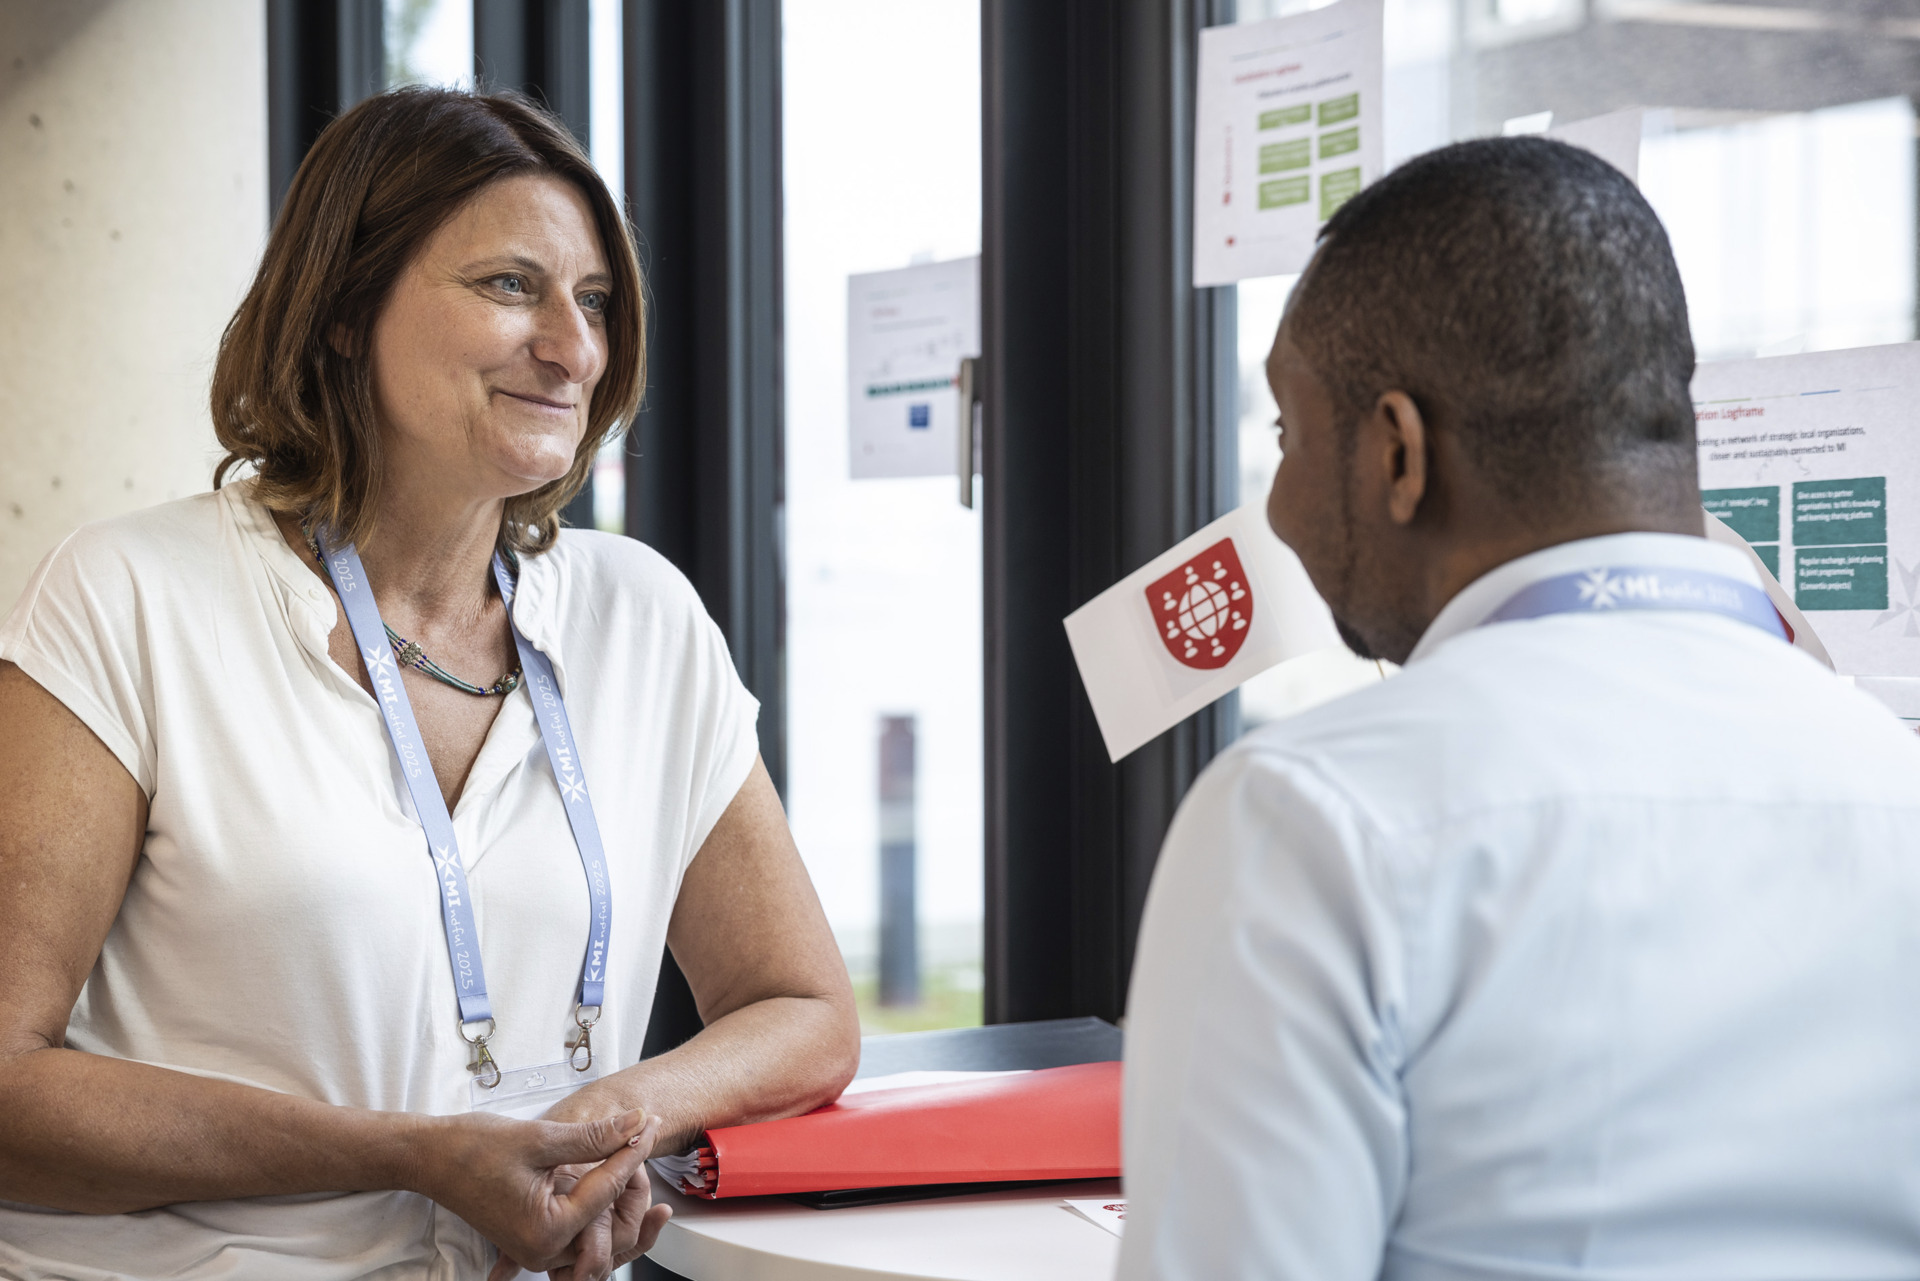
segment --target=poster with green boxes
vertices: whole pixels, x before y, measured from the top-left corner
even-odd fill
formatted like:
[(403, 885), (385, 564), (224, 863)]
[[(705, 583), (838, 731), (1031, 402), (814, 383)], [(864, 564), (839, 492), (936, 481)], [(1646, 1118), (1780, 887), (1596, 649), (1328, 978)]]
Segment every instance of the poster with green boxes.
[(1920, 395), (1920, 343), (1701, 365), (1692, 385), (1704, 506), (1746, 540), (1786, 587), (1843, 674), (1864, 677), (1920, 678), (1920, 427), (1914, 423), (1914, 406)]
[(1776, 578), (1780, 575), (1779, 549), (1780, 537), (1780, 490), (1778, 486), (1703, 490), (1703, 503), (1707, 510), (1720, 519), (1749, 544)]
[(1321, 226), (1381, 171), (1382, 0), (1342, 0), (1339, 4), (1288, 17), (1205, 28), (1201, 33), (1195, 132), (1194, 281), (1199, 286), (1299, 271), (1311, 255)]

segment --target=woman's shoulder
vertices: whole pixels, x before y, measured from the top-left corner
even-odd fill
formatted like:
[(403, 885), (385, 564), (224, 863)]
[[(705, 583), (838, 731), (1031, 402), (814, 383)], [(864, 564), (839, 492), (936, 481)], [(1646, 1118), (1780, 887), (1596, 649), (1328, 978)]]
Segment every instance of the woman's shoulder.
[(216, 556), (227, 497), (205, 494), (82, 525), (45, 556), (11, 611), (0, 622), (0, 658), (13, 663), (75, 713), (116, 756), (150, 796), (155, 785), (154, 688), (157, 655), (181, 652), (182, 646), (165, 644), (192, 611), (204, 608), (203, 591), (220, 572)]
[(665, 556), (638, 540), (591, 530), (565, 530), (555, 546), (523, 568), (520, 593), (526, 608), (516, 602), (515, 617), (535, 645), (596, 671), (625, 673), (624, 678), (655, 687), (670, 687), (695, 700), (735, 680), (726, 643), (693, 585)]
[(699, 604), (699, 595), (677, 566), (647, 544), (620, 534), (608, 534), (602, 530), (561, 530), (561, 539), (545, 554), (571, 588), (628, 593), (674, 605)]
[(83, 589), (90, 594), (106, 593), (141, 582), (168, 581), (206, 569), (220, 538), (222, 514), (231, 497), (223, 492), (207, 492), (83, 524), (46, 552), (15, 608), (30, 608), (35, 598), (45, 593)]
[(596, 530), (564, 529), (557, 542), (544, 556), (570, 605), (587, 607), (598, 612), (611, 608), (635, 609), (669, 618), (688, 617), (706, 618), (706, 611), (695, 588), (680, 569), (659, 552), (637, 539)]
[[(555, 660), (570, 699), (576, 690), (591, 691), (576, 725), (586, 735), (595, 724), (613, 732), (599, 746), (630, 769), (665, 769), (699, 798), (688, 858), (738, 791), (758, 751), (756, 700), (740, 680), (726, 639), (688, 578), (662, 554), (638, 540), (591, 530), (566, 530), (535, 573), (523, 572), (513, 616), (531, 641)], [(637, 734), (624, 709), (646, 709), (650, 732)], [(610, 718), (593, 715), (600, 708), (615, 712)]]

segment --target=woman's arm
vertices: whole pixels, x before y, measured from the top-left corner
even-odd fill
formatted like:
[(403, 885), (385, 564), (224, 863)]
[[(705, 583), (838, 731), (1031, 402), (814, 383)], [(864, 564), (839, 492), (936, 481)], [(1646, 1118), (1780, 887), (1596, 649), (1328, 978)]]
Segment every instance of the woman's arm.
[(679, 1048), (604, 1078), (563, 1101), (550, 1115), (572, 1119), (639, 1107), (665, 1121), (656, 1151), (677, 1152), (689, 1146), (703, 1129), (794, 1115), (834, 1099), (853, 1076), (859, 1058), (859, 1025), (846, 969), (789, 830), (781, 804), (762, 763), (757, 763), (688, 868), (671, 918), (668, 941), (697, 1001), (706, 1028)]
[[(432, 1196), (519, 1257), (560, 1261), (580, 1228), (612, 1204), (640, 1164), (641, 1116), (607, 1112), (591, 1126), (509, 1121), (485, 1115), (432, 1118), (347, 1108), (64, 1048), (66, 1022), (114, 921), (142, 848), (148, 809), (144, 793), (113, 755), (72, 712), (11, 663), (0, 662), (0, 874), (0, 1200), (84, 1212), (126, 1212), (181, 1201), (314, 1192), (404, 1189)], [(564, 1164), (602, 1161), (577, 1184), (552, 1172)]]
[[(846, 969), (791, 836), (781, 804), (762, 762), (758, 761), (688, 868), (669, 924), (668, 943), (688, 980), (705, 1026), (695, 1038), (667, 1053), (609, 1075), (565, 1098), (546, 1115), (554, 1119), (583, 1120), (642, 1108), (664, 1121), (649, 1153), (684, 1151), (705, 1128), (793, 1116), (837, 1097), (859, 1065), (859, 1025)], [(620, 1267), (650, 1249), (669, 1216), (666, 1207), (651, 1205), (650, 1184), (641, 1176), (572, 1243), (578, 1259)], [(505, 1250), (489, 1281), (512, 1277), (518, 1265), (538, 1269)], [(550, 1274), (561, 1281), (578, 1281), (563, 1269)]]

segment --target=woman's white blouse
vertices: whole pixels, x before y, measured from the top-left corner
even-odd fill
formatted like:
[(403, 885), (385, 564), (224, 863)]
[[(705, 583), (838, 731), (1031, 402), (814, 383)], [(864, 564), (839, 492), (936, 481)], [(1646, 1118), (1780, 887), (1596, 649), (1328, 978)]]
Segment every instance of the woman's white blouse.
[[(150, 798), (149, 833), (122, 906), (68, 1026), (69, 1047), (345, 1105), (440, 1115), (469, 1109), (469, 1081), (432, 865), (373, 699), (327, 655), (338, 606), (241, 484), (78, 530), (44, 561), (0, 630), (0, 652), (72, 710), (114, 753)], [(548, 554), (525, 559), (513, 616), (527, 637), (554, 661), (606, 844), (613, 908), (607, 1002), (593, 1039), (596, 1055), (612, 1066), (638, 1061), (669, 918), (685, 869), (754, 765), (757, 705), (737, 679), (723, 639), (685, 579), (649, 547), (618, 536), (568, 530)], [(484, 1277), (490, 1250), (462, 1221), (414, 1194), (389, 1193), (186, 1204), (130, 1216), (75, 1216), (0, 1205), (0, 1275), (28, 1277)], [(471, 889), (497, 1028), (491, 1049), (506, 1069), (563, 1059), (589, 923), (585, 878), (524, 688), (505, 698), (452, 814)]]

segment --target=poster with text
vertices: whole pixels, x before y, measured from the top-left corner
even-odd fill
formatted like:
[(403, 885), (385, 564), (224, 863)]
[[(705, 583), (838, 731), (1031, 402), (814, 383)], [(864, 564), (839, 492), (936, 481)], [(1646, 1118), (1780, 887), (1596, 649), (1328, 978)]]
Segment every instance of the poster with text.
[(848, 276), (849, 471), (852, 479), (952, 475), (956, 473), (957, 375), (961, 359), (979, 354), (978, 257)]
[(1206, 28), (1200, 35), (1195, 150), (1194, 284), (1204, 286), (1301, 271), (1310, 257), (1320, 228), (1337, 208), (1382, 173), (1382, 0), (1342, 0), (1334, 5), (1296, 16)]
[(1707, 508), (1748, 542), (1788, 589), (1843, 674), (1866, 677), (1920, 677), (1920, 429), (1913, 420), (1920, 397), (1920, 343), (1701, 365), (1693, 382), (1703, 500)]

